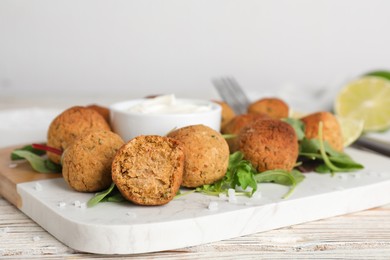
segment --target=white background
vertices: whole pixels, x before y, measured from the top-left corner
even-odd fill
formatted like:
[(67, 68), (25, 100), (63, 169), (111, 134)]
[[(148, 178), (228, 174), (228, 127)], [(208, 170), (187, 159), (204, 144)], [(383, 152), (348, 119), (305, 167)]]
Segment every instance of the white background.
[(211, 83), (212, 78), (233, 74), (253, 99), (263, 95), (278, 95), (286, 97), (291, 102), (318, 97), (331, 97), (343, 83), (370, 70), (390, 68), (390, 1), (380, 0), (214, 0), (85, 0), (52, 1), (48, 0), (0, 0), (0, 96), (3, 101), (22, 96), (62, 97), (83, 96), (91, 99), (101, 97), (117, 99), (125, 99), (153, 94), (174, 93), (183, 97), (213, 98), (216, 94)]

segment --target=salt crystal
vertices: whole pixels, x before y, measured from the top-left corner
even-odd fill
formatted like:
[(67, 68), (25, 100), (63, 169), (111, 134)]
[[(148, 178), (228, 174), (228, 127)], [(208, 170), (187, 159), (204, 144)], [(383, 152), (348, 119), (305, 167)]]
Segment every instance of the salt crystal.
[(132, 212), (127, 212), (126, 214), (129, 218), (134, 219), (137, 217), (136, 213)]
[(352, 175), (354, 177), (352, 178), (359, 179), (361, 178), (361, 174), (356, 174), (356, 173)]
[(229, 203), (233, 203), (238, 201), (237, 200), (235, 193), (235, 190), (233, 189), (228, 189), (228, 190)]
[(227, 197), (226, 193), (219, 193), (218, 197), (219, 195), (219, 198), (223, 199), (227, 199)]
[(208, 206), (208, 209), (212, 211), (214, 211), (218, 210), (218, 203), (215, 201), (211, 201)]
[(40, 241), (41, 238), (39, 236), (35, 236), (31, 239), (35, 242)]
[(338, 178), (342, 180), (347, 180), (348, 178), (349, 177), (345, 174), (340, 174), (339, 173)]
[(58, 207), (60, 208), (64, 208), (66, 205), (66, 203), (62, 201), (58, 203)]
[(261, 199), (262, 197), (262, 193), (260, 191), (257, 191), (252, 195), (251, 199)]
[(35, 182), (35, 187), (34, 187), (36, 191), (42, 191), (42, 186), (38, 181), (36, 184)]
[(17, 164), (15, 163), (10, 163), (9, 166), (9, 168), (16, 168), (17, 166)]
[(85, 209), (87, 208), (87, 204), (84, 202), (80, 204), (79, 208), (84, 209)]
[(73, 205), (76, 207), (80, 207), (81, 206), (81, 202), (78, 200), (77, 200), (73, 202)]

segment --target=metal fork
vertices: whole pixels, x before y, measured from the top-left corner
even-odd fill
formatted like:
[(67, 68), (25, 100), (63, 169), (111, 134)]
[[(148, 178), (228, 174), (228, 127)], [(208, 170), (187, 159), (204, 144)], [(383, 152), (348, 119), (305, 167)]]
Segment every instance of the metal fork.
[(223, 100), (238, 114), (242, 114), (246, 113), (248, 105), (250, 104), (250, 101), (246, 95), (242, 88), (236, 80), (232, 77), (222, 77), (217, 79), (213, 79), (212, 82), (217, 91)]

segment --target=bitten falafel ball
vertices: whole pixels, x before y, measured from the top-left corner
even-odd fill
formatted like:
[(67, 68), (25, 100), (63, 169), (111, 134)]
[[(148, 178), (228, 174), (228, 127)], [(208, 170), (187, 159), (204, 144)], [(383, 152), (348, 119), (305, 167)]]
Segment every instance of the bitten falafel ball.
[(318, 138), (319, 123), (322, 122), (323, 127), (322, 128), (322, 133), (323, 139), (329, 143), (331, 147), (338, 151), (343, 151), (343, 139), (341, 127), (336, 117), (332, 113), (328, 112), (315, 112), (317, 113), (310, 114), (302, 118), (301, 119), (305, 126), (305, 137), (308, 139)]
[(280, 169), (290, 171), (292, 170), (297, 160), (299, 149), (297, 136), (293, 128), (287, 123), (283, 121), (275, 119), (265, 119), (263, 120), (258, 120), (242, 129), (238, 138), (239, 148), (243, 153), (245, 159), (249, 160), (256, 169), (260, 172), (268, 170)]
[(182, 186), (191, 188), (213, 183), (218, 180), (224, 177), (228, 166), (229, 156), (229, 149), (226, 141), (219, 132), (216, 131), (205, 125), (193, 125), (181, 128), (169, 133), (168, 136), (177, 140), (184, 144), (185, 152), (185, 162)]
[(220, 101), (213, 101), (216, 103), (220, 105), (222, 109), (221, 116), (221, 131), (236, 115), (234, 111), (226, 102)]
[[(231, 120), (222, 128), (221, 132), (224, 134), (238, 135), (243, 128), (249, 124), (253, 123), (254, 121), (268, 118), (270, 117), (264, 114), (242, 114), (236, 116)], [(229, 146), (230, 152), (231, 154), (239, 149), (237, 141), (237, 137), (227, 138), (227, 142)]]
[(62, 174), (64, 179), (70, 187), (77, 191), (84, 192), (94, 192), (103, 190), (108, 188), (112, 184), (111, 171), (111, 166), (114, 156), (119, 148), (125, 143), (120, 136), (110, 131), (102, 130), (87, 132), (87, 133), (78, 137), (71, 145), (67, 147), (63, 154), (62, 163)]
[(265, 114), (271, 117), (276, 119), (287, 118), (289, 114), (289, 106), (282, 100), (278, 98), (264, 98), (252, 103), (248, 106), (248, 113), (253, 114)]
[(162, 205), (167, 203), (173, 199), (179, 190), (182, 180), (184, 165), (184, 146), (178, 141), (168, 137), (149, 135), (151, 136), (139, 136), (132, 139), (122, 147), (115, 156), (112, 165), (112, 179), (123, 196), (128, 200), (136, 204), (143, 205)]
[[(55, 118), (51, 123), (48, 130), (47, 139), (47, 145), (63, 151), (78, 137), (83, 134), (87, 132), (100, 129), (109, 131), (111, 130), (109, 125), (101, 115), (97, 112), (95, 110), (84, 107), (78, 106), (74, 106), (64, 111)], [(56, 163), (60, 163), (61, 158), (59, 155), (49, 152), (48, 153), (48, 158), (52, 161)]]

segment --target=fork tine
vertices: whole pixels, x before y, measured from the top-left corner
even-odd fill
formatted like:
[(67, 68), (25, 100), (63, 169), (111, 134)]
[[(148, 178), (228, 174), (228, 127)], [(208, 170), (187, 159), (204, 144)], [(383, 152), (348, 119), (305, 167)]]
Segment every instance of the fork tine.
[(232, 88), (236, 94), (238, 99), (241, 100), (242, 103), (246, 105), (244, 106), (247, 107), (250, 103), (249, 99), (243, 90), (243, 89), (240, 85), (235, 78), (232, 77), (228, 78), (228, 79), (232, 87)]
[(238, 83), (234, 78), (230, 77), (222, 77), (224, 78), (216, 79), (212, 80), (213, 84), (224, 101), (228, 103), (237, 114), (242, 114), (246, 112), (247, 107), (249, 104), (249, 100)]
[(233, 110), (237, 113), (240, 113), (241, 111), (240, 106), (236, 98), (229, 85), (225, 83), (223, 79), (219, 79), (217, 80), (213, 80), (213, 83), (218, 92), (221, 97), (227, 104), (231, 106)]

